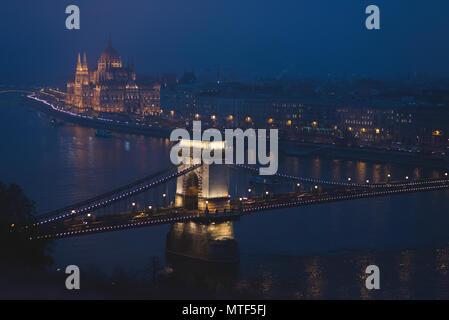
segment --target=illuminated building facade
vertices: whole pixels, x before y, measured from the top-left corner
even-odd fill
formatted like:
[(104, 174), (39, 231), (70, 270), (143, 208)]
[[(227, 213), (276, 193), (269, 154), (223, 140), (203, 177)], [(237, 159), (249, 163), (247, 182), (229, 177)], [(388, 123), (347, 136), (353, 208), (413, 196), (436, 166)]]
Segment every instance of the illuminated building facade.
[(66, 104), (81, 113), (87, 112), (108, 113), (129, 113), (143, 115), (150, 115), (159, 113), (160, 109), (160, 85), (153, 80), (142, 79), (138, 79), (132, 65), (128, 63), (127, 66), (123, 66), (120, 56), (109, 41), (108, 46), (101, 55), (98, 61), (96, 70), (89, 69), (85, 52), (82, 61), (79, 53), (78, 57), (74, 81), (67, 83)]

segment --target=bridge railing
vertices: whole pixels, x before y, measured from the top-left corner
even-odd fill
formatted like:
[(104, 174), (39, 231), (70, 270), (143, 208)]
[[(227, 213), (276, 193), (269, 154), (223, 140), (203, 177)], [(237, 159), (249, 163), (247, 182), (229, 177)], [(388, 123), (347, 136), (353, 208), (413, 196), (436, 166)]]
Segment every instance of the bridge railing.
[[(39, 216), (37, 222), (33, 225), (39, 225), (52, 222), (63, 218), (72, 217), (82, 214), (90, 210), (95, 210), (112, 204), (148, 190), (187, 173), (199, 167), (202, 164), (197, 164), (183, 170), (161, 178), (156, 179), (179, 167), (178, 165), (173, 165), (143, 178), (121, 187), (94, 197)], [(149, 181), (153, 181), (150, 184)]]

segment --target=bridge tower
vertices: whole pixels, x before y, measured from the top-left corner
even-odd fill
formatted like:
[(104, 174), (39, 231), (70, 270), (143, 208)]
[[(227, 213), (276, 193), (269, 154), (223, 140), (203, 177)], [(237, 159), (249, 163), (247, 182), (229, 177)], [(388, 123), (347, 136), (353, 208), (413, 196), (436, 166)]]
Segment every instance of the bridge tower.
[[(175, 206), (184, 207), (188, 209), (194, 209), (205, 210), (207, 205), (209, 210), (215, 212), (215, 207), (219, 207), (221, 211), (227, 202), (228, 198), (229, 180), (229, 174), (226, 166), (218, 164), (208, 164), (202, 163), (201, 166), (177, 178), (177, 182), (175, 200)], [(183, 164), (178, 167), (178, 172), (184, 170), (192, 165), (195, 149), (202, 151), (203, 149), (216, 150), (221, 149), (222, 154), (224, 154), (224, 142), (220, 141), (215, 142), (191, 140), (183, 140), (179, 143), (186, 145), (190, 148), (190, 164)]]

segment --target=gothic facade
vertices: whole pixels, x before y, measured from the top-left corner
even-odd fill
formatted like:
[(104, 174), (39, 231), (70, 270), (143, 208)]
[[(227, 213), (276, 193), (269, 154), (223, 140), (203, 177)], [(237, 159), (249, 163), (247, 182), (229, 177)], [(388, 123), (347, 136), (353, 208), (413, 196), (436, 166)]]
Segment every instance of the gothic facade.
[(79, 53), (74, 81), (67, 83), (66, 104), (71, 107), (82, 113), (86, 112), (109, 113), (130, 113), (142, 115), (151, 115), (160, 112), (160, 86), (156, 81), (149, 79), (138, 79), (130, 63), (126, 66), (122, 66), (122, 61), (119, 55), (109, 41), (108, 46), (103, 52), (99, 58), (96, 70), (90, 70), (87, 63), (86, 53), (84, 53), (83, 62)]

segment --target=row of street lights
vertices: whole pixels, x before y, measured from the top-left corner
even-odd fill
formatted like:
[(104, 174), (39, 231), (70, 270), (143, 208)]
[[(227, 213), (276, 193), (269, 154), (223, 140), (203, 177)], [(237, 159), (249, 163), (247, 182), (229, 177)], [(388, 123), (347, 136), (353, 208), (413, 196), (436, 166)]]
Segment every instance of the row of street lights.
[[(389, 179), (391, 178), (391, 174), (389, 172), (387, 175), (388, 180)], [(349, 176), (347, 179), (348, 182), (351, 182), (352, 180), (351, 176), (350, 178)], [(448, 177), (449, 174), (446, 171), (444, 174), (445, 177)], [(408, 180), (411, 178), (409, 176), (405, 176), (405, 179)], [(366, 181), (367, 185), (368, 183), (369, 185), (370, 181), (368, 178)]]
[[(248, 196), (250, 196), (252, 189), (250, 188), (248, 188)], [(347, 178), (348, 182), (351, 182), (353, 180), (351, 179), (353, 178), (349, 177)], [(320, 186), (316, 185), (314, 187), (315, 190), (318, 190)], [(448, 177), (449, 174), (446, 171), (443, 176)], [(265, 196), (269, 196), (269, 191), (265, 191)], [(164, 201), (167, 195), (164, 193), (162, 195)], [(147, 209), (152, 210), (153, 207), (150, 204)], [(389, 172), (387, 175), (387, 178), (391, 178), (391, 174)], [(411, 178), (409, 176), (405, 176), (405, 179), (408, 180)], [(301, 185), (302, 184), (298, 183), (295, 185), (299, 188)], [(132, 206), (135, 207), (137, 203), (133, 202), (132, 202)], [(368, 185), (370, 182), (370, 180), (368, 179), (365, 181)], [(243, 197), (241, 197), (240, 196), (239, 201), (243, 201)], [(208, 201), (206, 201), (206, 206), (208, 205)], [(75, 209), (71, 212), (74, 213)]]

